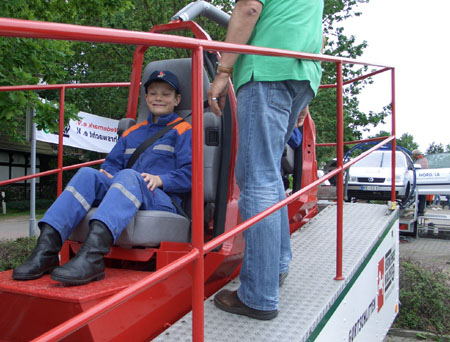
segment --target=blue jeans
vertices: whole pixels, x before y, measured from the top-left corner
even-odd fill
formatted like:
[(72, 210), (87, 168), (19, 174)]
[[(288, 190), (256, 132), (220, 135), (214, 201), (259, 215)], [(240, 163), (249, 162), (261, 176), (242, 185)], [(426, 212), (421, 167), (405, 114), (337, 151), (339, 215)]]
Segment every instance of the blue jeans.
[[(280, 171), (281, 160), (284, 147), (291, 135), (300, 112), (315, 96), (307, 81), (299, 81), (289, 80), (276, 82), (249, 82), (240, 88), (237, 95), (237, 109), (239, 129), (239, 146), (235, 174), (240, 191), (239, 206), (242, 219), (246, 220), (286, 198)], [(244, 232), (246, 248), (240, 274), (241, 285), (238, 291), (238, 296), (242, 302), (253, 309), (270, 311), (278, 308), (279, 273), (288, 271), (291, 257), (289, 225), (287, 207), (283, 208), (253, 226)]]
[(112, 180), (96, 169), (84, 167), (77, 172), (61, 194), (47, 211), (39, 224), (46, 223), (50, 225), (60, 233), (63, 242), (67, 239), (85, 216), (92, 206), (98, 206), (97, 210), (91, 219), (103, 222), (109, 229), (115, 241), (127, 226), (138, 210), (162, 210), (176, 213), (176, 209), (168, 195), (158, 188), (153, 191), (149, 190), (140, 173), (130, 169), (124, 169), (115, 174)]

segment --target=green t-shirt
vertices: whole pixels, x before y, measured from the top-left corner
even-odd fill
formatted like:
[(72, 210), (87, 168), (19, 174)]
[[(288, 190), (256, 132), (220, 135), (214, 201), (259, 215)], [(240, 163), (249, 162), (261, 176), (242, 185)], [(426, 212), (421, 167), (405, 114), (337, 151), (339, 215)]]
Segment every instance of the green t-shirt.
[[(324, 0), (258, 0), (264, 5), (261, 14), (248, 43), (249, 45), (267, 47), (311, 53), (320, 53), (322, 42), (322, 20)], [(255, 55), (240, 55), (235, 65), (235, 71), (233, 75), (233, 80), (236, 91), (244, 84), (250, 81), (252, 76), (255, 81), (309, 80), (312, 90), (316, 93), (319, 86), (322, 72), (320, 62), (290, 58)]]

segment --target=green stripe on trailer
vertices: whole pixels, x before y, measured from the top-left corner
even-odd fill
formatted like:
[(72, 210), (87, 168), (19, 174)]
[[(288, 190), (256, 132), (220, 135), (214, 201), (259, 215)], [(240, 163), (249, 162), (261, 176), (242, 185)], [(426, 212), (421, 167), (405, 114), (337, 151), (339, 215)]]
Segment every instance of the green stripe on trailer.
[(369, 263), (371, 259), (375, 254), (383, 241), (389, 233), (398, 219), (398, 213), (393, 219), (385, 230), (382, 235), (377, 242), (358, 269), (354, 275), (345, 287), (342, 292), (331, 307), (328, 312), (320, 322), (310, 336), (307, 341), (311, 342), (315, 341), (323, 329), (342, 302), (361, 274)]

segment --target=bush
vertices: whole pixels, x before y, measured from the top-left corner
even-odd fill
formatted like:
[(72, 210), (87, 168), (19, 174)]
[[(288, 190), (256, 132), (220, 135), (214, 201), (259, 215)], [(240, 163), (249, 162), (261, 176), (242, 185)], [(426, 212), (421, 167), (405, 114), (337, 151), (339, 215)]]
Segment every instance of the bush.
[(13, 269), (23, 263), (31, 253), (32, 250), (36, 244), (36, 238), (25, 237), (23, 238), (19, 238), (13, 241), (11, 240), (6, 240), (0, 241), (0, 271), (4, 271), (9, 269)]
[(440, 269), (427, 267), (417, 262), (409, 260), (402, 260), (400, 263), (400, 298), (401, 308), (400, 313), (395, 322), (395, 327), (433, 332), (437, 337), (442, 337), (450, 333), (450, 275)]
[[(30, 201), (28, 200), (23, 200), (19, 201), (8, 201), (7, 204), (7, 213), (8, 211), (19, 212), (29, 212), (30, 208)], [(49, 208), (53, 202), (55, 200), (51, 199), (37, 199), (36, 202), (36, 209), (39, 210), (45, 210)]]

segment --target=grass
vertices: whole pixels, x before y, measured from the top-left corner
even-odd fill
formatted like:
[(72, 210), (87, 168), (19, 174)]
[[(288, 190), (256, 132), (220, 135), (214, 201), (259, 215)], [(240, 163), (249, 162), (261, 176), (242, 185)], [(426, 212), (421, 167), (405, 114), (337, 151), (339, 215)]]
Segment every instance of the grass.
[(19, 238), (15, 240), (0, 240), (0, 271), (3, 271), (15, 268), (16, 267), (23, 263), (30, 254), (36, 243), (36, 238), (25, 237), (23, 238)]
[[(2, 209), (0, 209), (0, 220), (2, 219), (15, 217), (22, 216), (30, 216), (30, 204), (28, 200), (18, 200), (16, 201), (8, 201), (6, 207), (6, 214), (3, 214)], [(53, 202), (53, 199), (37, 199), (35, 207), (37, 217), (43, 215)]]
[[(0, 220), (5, 219), (17, 217), (26, 216), (30, 216), (30, 213), (19, 210), (14, 210), (10, 209), (12, 210), (7, 210), (7, 213), (5, 214), (0, 214)], [(35, 213), (36, 215), (36, 219), (40, 219), (44, 214), (46, 210), (44, 209), (37, 209)]]
[[(36, 243), (36, 237), (23, 237), (15, 240), (0, 239), (0, 271), (3, 271), (14, 268), (23, 263), (30, 254)], [(7, 215), (0, 214), (0, 221), (16, 217), (30, 216), (29, 211), (11, 208), (7, 210)], [(46, 210), (44, 209), (36, 209), (36, 218), (37, 222), (42, 217)]]
[(417, 261), (407, 260), (401, 260), (400, 265), (400, 301), (401, 305), (400, 312), (393, 327), (427, 331), (435, 335), (437, 341), (445, 341), (445, 335), (450, 335), (450, 275), (443, 270), (435, 267), (427, 267)]

